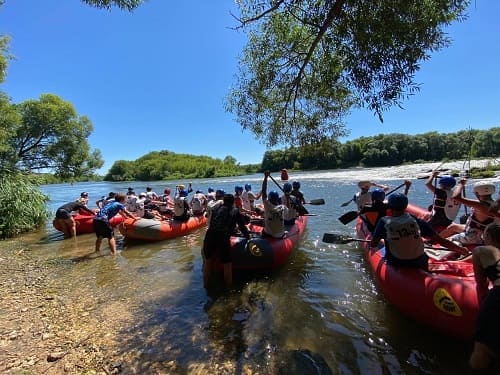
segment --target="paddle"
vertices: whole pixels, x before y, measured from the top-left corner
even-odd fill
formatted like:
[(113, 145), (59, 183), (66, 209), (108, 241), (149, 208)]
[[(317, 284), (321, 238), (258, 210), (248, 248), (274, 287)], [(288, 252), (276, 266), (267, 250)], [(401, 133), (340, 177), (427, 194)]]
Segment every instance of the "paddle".
[[(309, 214), (307, 210), (303, 207), (300, 205), (296, 205), (295, 209), (296, 209), (300, 216), (308, 215)], [(306, 203), (306, 204), (317, 205), (324, 205), (325, 203), (324, 199), (320, 198), (321, 199), (312, 199), (311, 201), (307, 202)], [(270, 175), (269, 176), (271, 179), (278, 187), (283, 193), (285, 193), (281, 185)]]
[(323, 205), (325, 204), (325, 200), (322, 198), (318, 199), (312, 199), (311, 201), (307, 202), (305, 202), (305, 204), (316, 205)]
[[(338, 220), (342, 222), (342, 224), (346, 225), (354, 220), (358, 217), (358, 211), (349, 211), (338, 218)], [(386, 196), (390, 195), (391, 194), (405, 185), (405, 183), (402, 183), (402, 184), (393, 189), (387, 193), (386, 192)]]

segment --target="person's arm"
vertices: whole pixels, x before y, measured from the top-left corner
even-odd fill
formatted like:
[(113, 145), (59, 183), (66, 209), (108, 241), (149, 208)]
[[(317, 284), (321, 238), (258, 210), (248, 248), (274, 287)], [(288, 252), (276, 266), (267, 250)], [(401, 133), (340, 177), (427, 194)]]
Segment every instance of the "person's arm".
[(348, 201), (345, 202), (341, 204), (341, 207), (344, 207), (348, 205), (349, 203), (354, 202), (355, 202), (356, 198), (356, 195), (354, 195), (353, 198), (352, 198)]
[(124, 208), (119, 211), (119, 213), (123, 216), (125, 216), (129, 218), (136, 219), (138, 218), (135, 216), (129, 211), (125, 208)]
[(465, 186), (466, 182), (466, 178), (462, 178), (459, 182), (457, 186), (453, 191), (452, 198), (461, 203), (468, 206), (478, 210), (481, 213), (485, 215), (489, 215), (488, 210), (490, 206), (481, 202), (478, 200), (470, 199), (463, 196), (463, 190)]
[(427, 222), (421, 219), (416, 218), (418, 224), (421, 231), (421, 236), (429, 238), (432, 242), (436, 242), (450, 250), (458, 253), (465, 256), (470, 255), (470, 251), (465, 247), (459, 245), (438, 234)]
[(433, 193), (435, 193), (436, 188), (434, 185), (434, 180), (437, 176), (439, 173), (439, 171), (435, 170), (434, 170), (429, 177), (426, 182), (425, 185), (429, 191), (430, 190)]
[(488, 291), (488, 287), (489, 283), (483, 268), (480, 255), (483, 250), (483, 246), (478, 246), (474, 251), (472, 259), (474, 271), (474, 275), (476, 282), (476, 286), (478, 301), (481, 302)]
[(385, 185), (379, 184), (376, 182), (371, 182), (371, 186), (377, 187), (383, 189), (385, 191), (389, 190), (389, 186)]
[(87, 212), (91, 214), (91, 215), (95, 215), (95, 212), (90, 209), (86, 206), (82, 204), (81, 203), (79, 209), (83, 209), (82, 210)]
[[(250, 239), (250, 234), (248, 229), (245, 223), (250, 221), (250, 217), (244, 217), (246, 216), (238, 212), (237, 215), (237, 224), (240, 230), (244, 236), (248, 239)], [(244, 220), (247, 218), (249, 220)]]
[(385, 224), (384, 218), (380, 219), (375, 228), (370, 242), (370, 248), (374, 248), (378, 247), (378, 245), (381, 239), (385, 237), (384, 231), (385, 232), (384, 226)]
[(404, 195), (408, 195), (408, 193), (412, 183), (410, 180), (405, 180), (404, 182), (405, 186)]
[(261, 196), (263, 200), (267, 199), (267, 183), (270, 173), (267, 169), (264, 173), (264, 178), (262, 182), (261, 195)]

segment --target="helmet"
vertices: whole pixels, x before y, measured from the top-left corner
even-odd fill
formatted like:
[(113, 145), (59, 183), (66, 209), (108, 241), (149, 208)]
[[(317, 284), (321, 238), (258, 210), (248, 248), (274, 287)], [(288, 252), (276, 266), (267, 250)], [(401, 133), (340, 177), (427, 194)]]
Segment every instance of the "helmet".
[(454, 177), (447, 175), (445, 175), (441, 177), (439, 181), (439, 184), (446, 188), (452, 188), (456, 185), (456, 181)]
[(196, 190), (196, 194), (203, 194), (203, 191), (201, 190)]
[(474, 193), (475, 193), (479, 195), (490, 195), (494, 193), (495, 191), (495, 186), (493, 183), (486, 181), (482, 180), (484, 181), (479, 181), (474, 184), (473, 189)]
[(246, 185), (244, 186), (246, 191), (250, 191), (252, 189), (251, 185), (247, 183), (248, 184), (244, 184)]
[(215, 193), (216, 197), (218, 197), (223, 198), (225, 194), (225, 191), (221, 189), (218, 189), (218, 191), (217, 189)]
[(299, 189), (301, 185), (300, 186), (300, 182), (296, 181), (293, 181), (292, 186), (294, 189)]
[(182, 197), (186, 197), (188, 196), (188, 192), (185, 190), (180, 190), (179, 192), (179, 196)]
[(271, 203), (275, 204), (279, 204), (279, 196), (278, 192), (274, 191), (270, 191), (268, 195), (268, 199)]
[(243, 192), (243, 187), (239, 185), (237, 185), (236, 187), (235, 185), (235, 189), (234, 187), (235, 192)]
[(382, 201), (385, 199), (385, 195), (386, 195), (383, 189), (378, 188), (371, 192), (372, 200), (375, 201)]
[(283, 186), (283, 190), (285, 193), (290, 192), (291, 192), (292, 188), (292, 185), (291, 184), (287, 182), (287, 184), (286, 182)]
[(363, 181), (359, 181), (358, 183), (358, 187), (364, 189), (362, 188), (366, 189), (369, 189), (372, 185), (370, 181), (364, 180)]
[(408, 200), (407, 196), (401, 193), (396, 193), (394, 194), (389, 196), (388, 201), (388, 207), (392, 209), (401, 210), (407, 209), (406, 208), (408, 204)]
[(214, 189), (211, 187), (208, 188), (208, 193), (210, 193), (214, 192)]
[(164, 194), (170, 195), (171, 191), (171, 189), (169, 188), (167, 188), (164, 190)]
[(88, 193), (86, 192), (82, 192), (81, 195), (81, 197), (88, 197)]

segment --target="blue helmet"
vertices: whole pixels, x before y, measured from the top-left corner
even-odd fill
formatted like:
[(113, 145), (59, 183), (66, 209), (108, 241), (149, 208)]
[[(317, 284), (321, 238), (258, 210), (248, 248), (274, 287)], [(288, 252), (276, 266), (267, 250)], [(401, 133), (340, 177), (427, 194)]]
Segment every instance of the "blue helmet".
[(252, 189), (251, 185), (247, 183), (248, 184), (244, 184), (246, 185), (244, 186), (246, 191), (250, 191)]
[(224, 197), (225, 193), (225, 191), (221, 189), (217, 189), (215, 193), (216, 197), (220, 197), (222, 199)]
[(385, 199), (385, 195), (386, 195), (383, 189), (378, 188), (371, 192), (372, 200), (375, 201), (382, 201)]
[(188, 196), (188, 192), (185, 190), (180, 190), (179, 192), (179, 196), (182, 197), (186, 197)]
[(214, 192), (214, 189), (211, 187), (208, 188), (208, 193), (210, 193)]
[(275, 204), (279, 204), (280, 200), (278, 192), (274, 191), (270, 191), (268, 195), (268, 199), (271, 203)]
[(237, 185), (236, 187), (235, 185), (235, 189), (234, 187), (235, 192), (243, 192), (243, 187), (239, 185)]
[(405, 210), (408, 205), (408, 200), (407, 196), (401, 193), (395, 193), (391, 195), (390, 195), (388, 199), (388, 207), (392, 209), (399, 210)]
[(287, 184), (286, 182), (283, 186), (283, 190), (285, 193), (293, 191), (292, 190), (292, 186), (291, 184), (287, 182)]
[(441, 177), (439, 181), (439, 184), (446, 188), (452, 188), (456, 185), (456, 181), (454, 177), (447, 175), (445, 175)]
[(293, 181), (292, 186), (294, 189), (299, 189), (301, 185), (300, 186), (300, 182), (296, 181)]

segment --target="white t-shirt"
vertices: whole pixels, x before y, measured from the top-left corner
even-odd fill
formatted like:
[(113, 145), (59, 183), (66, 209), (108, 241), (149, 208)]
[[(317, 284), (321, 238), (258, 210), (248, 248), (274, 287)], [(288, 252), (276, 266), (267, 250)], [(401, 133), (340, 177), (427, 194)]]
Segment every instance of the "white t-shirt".
[(263, 199), (264, 209), (264, 231), (269, 235), (276, 238), (282, 238), (285, 233), (284, 218), (286, 211), (288, 211), (287, 207), (283, 205), (274, 205), (267, 199)]

